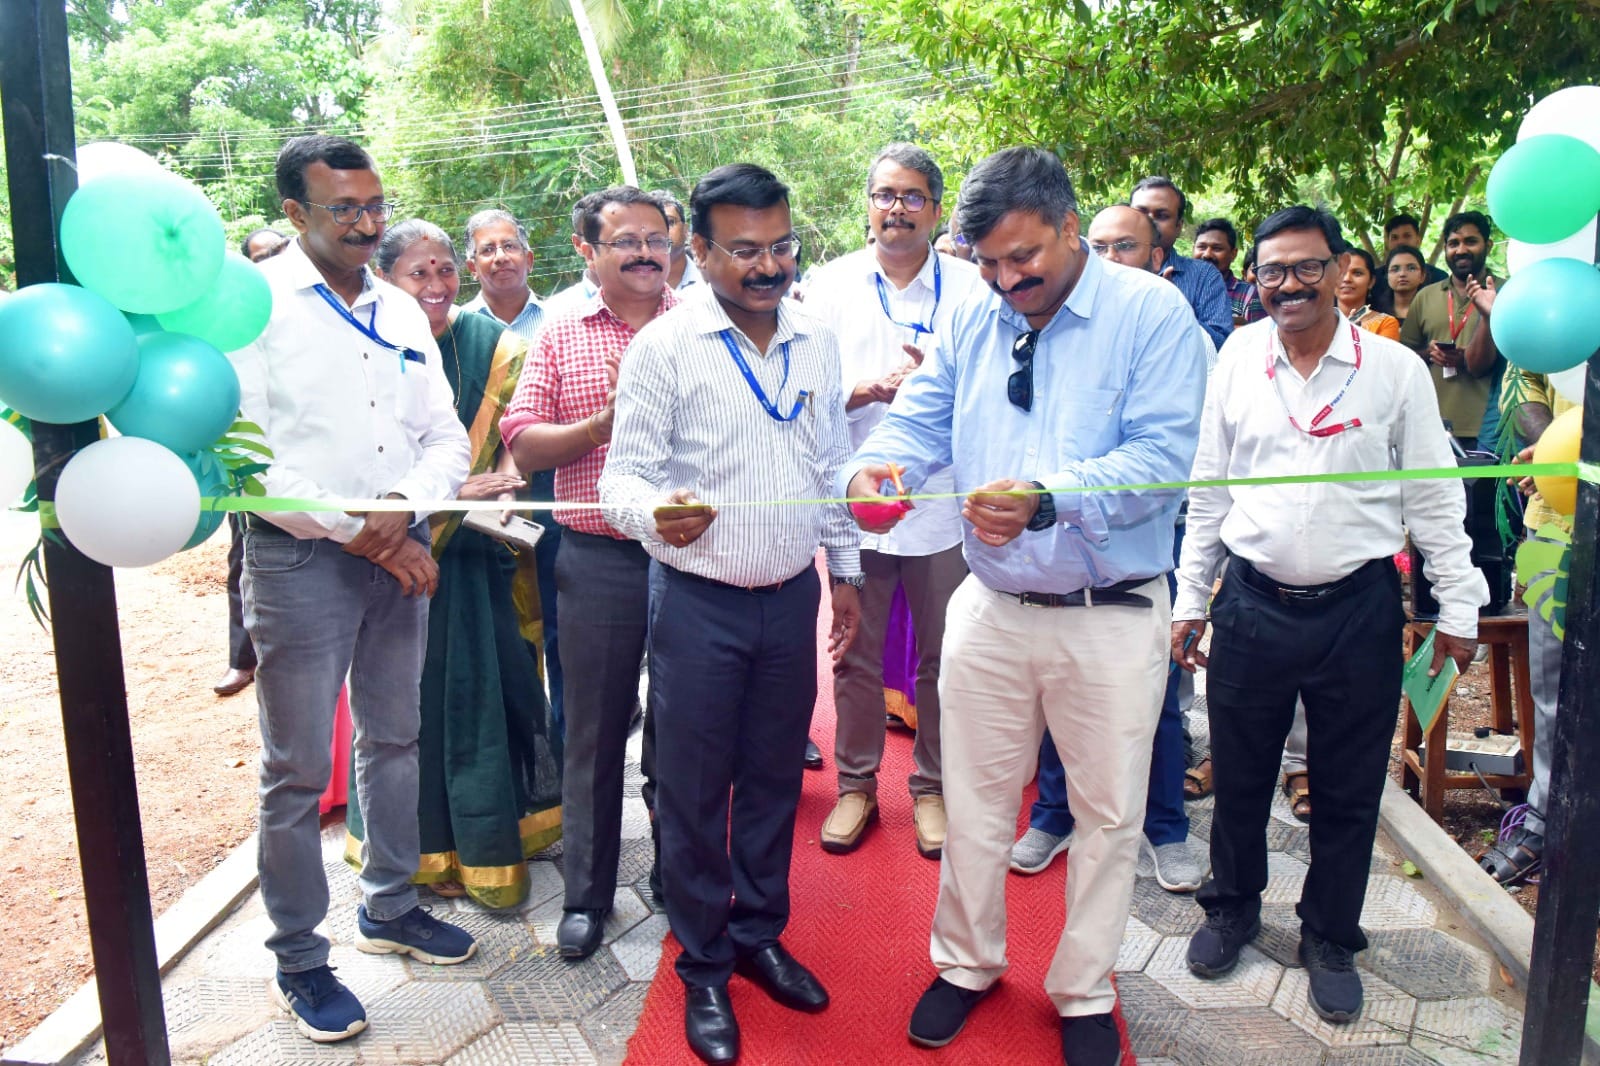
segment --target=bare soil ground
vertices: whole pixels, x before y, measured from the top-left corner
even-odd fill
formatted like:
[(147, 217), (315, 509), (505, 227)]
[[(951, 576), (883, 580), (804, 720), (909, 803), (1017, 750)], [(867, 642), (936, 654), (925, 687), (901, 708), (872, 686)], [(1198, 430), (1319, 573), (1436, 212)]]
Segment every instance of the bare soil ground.
[[(153, 910), (158, 915), (255, 829), (255, 763), (259, 745), (253, 689), (221, 700), (210, 689), (227, 666), (226, 527), (205, 544), (146, 570), (119, 571), (116, 578), (128, 700)], [(33, 621), (20, 591), (12, 592), (17, 566), (39, 534), (34, 516), (0, 511), (0, 875), (6, 884), (4, 913), (10, 949), (0, 954), (0, 1047), (16, 1043), (79, 987), (92, 971), (51, 637)]]

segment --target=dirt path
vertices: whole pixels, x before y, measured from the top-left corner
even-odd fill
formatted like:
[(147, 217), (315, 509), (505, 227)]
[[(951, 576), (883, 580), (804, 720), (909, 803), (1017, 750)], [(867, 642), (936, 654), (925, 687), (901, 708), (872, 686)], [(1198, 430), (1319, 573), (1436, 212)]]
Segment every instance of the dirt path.
[[(147, 570), (118, 571), (117, 585), (126, 681), (153, 908), (158, 915), (254, 829), (255, 765), (259, 744), (253, 688), (223, 701), (210, 688), (226, 667), (227, 615), (225, 587), (227, 536), (225, 527), (210, 542)], [(17, 564), (38, 536), (37, 520), (31, 516), (0, 511), (0, 811), (0, 870), (6, 885), (4, 916), (12, 943), (0, 956), (0, 1047), (14, 1044), (68, 997), (92, 972), (50, 637), (32, 620), (20, 591), (12, 593)]]

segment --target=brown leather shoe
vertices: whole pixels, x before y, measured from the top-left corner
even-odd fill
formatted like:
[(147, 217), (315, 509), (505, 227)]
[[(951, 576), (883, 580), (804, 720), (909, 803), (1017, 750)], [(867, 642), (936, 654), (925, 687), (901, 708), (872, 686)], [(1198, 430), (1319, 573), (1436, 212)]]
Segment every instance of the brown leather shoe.
[(234, 695), (250, 685), (254, 679), (254, 670), (245, 670), (230, 668), (217, 684), (213, 686), (213, 690), (217, 695), (225, 697)]
[(878, 816), (876, 799), (859, 790), (842, 793), (835, 807), (823, 824), (820, 831), (820, 842), (822, 849), (830, 853), (841, 854), (851, 852), (858, 846), (870, 822)]
[(914, 823), (919, 853), (928, 859), (940, 859), (946, 837), (947, 819), (942, 795), (924, 795), (916, 798), (914, 804)]

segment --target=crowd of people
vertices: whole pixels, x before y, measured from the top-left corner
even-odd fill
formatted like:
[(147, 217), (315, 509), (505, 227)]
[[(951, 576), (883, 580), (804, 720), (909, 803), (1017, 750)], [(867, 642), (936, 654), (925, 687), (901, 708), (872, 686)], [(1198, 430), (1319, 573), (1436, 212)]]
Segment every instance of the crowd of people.
[[(1313, 858), (1299, 907), (1311, 1007), (1335, 1023), (1360, 1014), (1360, 914), (1400, 687), (1403, 611), (1394, 557), (1408, 540), (1421, 551), (1439, 608), (1432, 668), (1471, 663), (1486, 583), (1471, 561), (1463, 491), (1454, 481), (1328, 483), (1131, 492), (1113, 486), (1448, 466), (1456, 453), (1534, 441), (1557, 401), (1526, 380), (1501, 418), (1488, 218), (1467, 210), (1443, 224), (1447, 275), (1431, 277), (1413, 217), (1390, 220), (1382, 266), (1325, 209), (1290, 205), (1259, 223), (1244, 258), (1234, 222), (1206, 218), (1180, 255), (1190, 204), (1172, 180), (1151, 175), (1084, 224), (1066, 168), (1048, 151), (1012, 147), (977, 163), (953, 200), (936, 159), (911, 143), (885, 146), (864, 173), (867, 244), (806, 274), (785, 184), (762, 166), (732, 163), (700, 177), (688, 202), (622, 185), (584, 195), (571, 210), (580, 280), (543, 300), (531, 292), (527, 231), (497, 207), (472, 215), (458, 244), (434, 219), (394, 222), (376, 165), (357, 144), (318, 134), (285, 145), (276, 178), (293, 236), (258, 230), (244, 244), (272, 284), (273, 317), (261, 339), (235, 354), (244, 410), (274, 452), (263, 482), (272, 497), (394, 500), (370, 511), (248, 515), (234, 532), (241, 587), (225, 693), (257, 684), (263, 737), (259, 865), (278, 969), (272, 993), (313, 1041), (339, 1041), (366, 1027), (365, 1010), (329, 968), (316, 800), (327, 782), (335, 705), (347, 676), (355, 734), (348, 824), (361, 872), (357, 946), (449, 965), (475, 953), (473, 937), (418, 906), (417, 885), (510, 907), (527, 894), (526, 857), (561, 837), (566, 888), (556, 947), (577, 966), (600, 947), (617, 883), (627, 738), (642, 714), (644, 791), (655, 850), (649, 884), (680, 943), (687, 1043), (705, 1062), (735, 1061), (741, 1037), (727, 982), (736, 971), (794, 1010), (826, 1010), (826, 985), (783, 947), (795, 822), (816, 687), (818, 611), (830, 600), (838, 801), (817, 830), (823, 851), (850, 854), (878, 820), (888, 677), (916, 734), (907, 790), (917, 851), (940, 864), (928, 985), (907, 1024), (913, 1044), (944, 1047), (1007, 969), (1005, 879), (1067, 857), (1066, 921), (1046, 980), (1068, 1066), (1119, 1062), (1112, 974), (1141, 856), (1167, 891), (1195, 894), (1206, 915), (1188, 950), (1196, 975), (1225, 975), (1260, 928), (1268, 806), (1281, 786), (1310, 825)], [(555, 501), (535, 548), (518, 542), (501, 511), (436, 510), (451, 501)], [(1505, 879), (1537, 867), (1543, 827), (1530, 816), (1526, 832), (1485, 860)], [(1190, 849), (1184, 801), (1216, 793), (1209, 857)], [(1195, 668), (1208, 667), (1209, 752), (1190, 738), (1187, 715)], [(1038, 798), (1022, 838), (1012, 839), (1025, 786), (1038, 774)], [(479, 294), (459, 304), (464, 264)]]

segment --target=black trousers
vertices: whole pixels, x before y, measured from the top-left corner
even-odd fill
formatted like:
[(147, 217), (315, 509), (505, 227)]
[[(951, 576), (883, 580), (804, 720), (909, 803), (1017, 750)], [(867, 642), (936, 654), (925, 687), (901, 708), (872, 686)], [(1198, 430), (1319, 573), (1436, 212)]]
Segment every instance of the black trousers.
[(229, 607), (229, 668), (241, 670), (254, 670), (257, 665), (256, 651), (244, 624), (241, 587), (244, 535), (242, 514), (231, 512), (228, 516), (231, 540), (228, 558), (227, 592)]
[(649, 614), (649, 557), (639, 543), (567, 530), (563, 533), (556, 561), (556, 583), (562, 638), (559, 645), (566, 721), (563, 772), (563, 857), (565, 884), (565, 910), (603, 910), (612, 908), (618, 871), (626, 748), (630, 719), (636, 703)]
[(1265, 829), (1277, 779), (1281, 750), (1292, 723), (1297, 693), (1305, 703), (1308, 728), (1308, 770), (1314, 791), (1315, 813), (1310, 826), (1312, 860), (1297, 910), (1305, 929), (1356, 952), (1367, 945), (1359, 924), (1400, 694), (1404, 616), (1397, 573), (1391, 563), (1369, 564), (1343, 595), (1311, 603), (1285, 602), (1248, 581), (1249, 566), (1234, 558), (1211, 608), (1212, 640), (1206, 686), (1210, 714), (1215, 803), (1210, 842), (1212, 875), (1196, 896), (1204, 909), (1256, 915), (1268, 877)]
[(817, 621), (821, 584), (810, 566), (775, 592), (758, 593), (712, 585), (668, 568), (657, 599), (651, 637), (652, 686), (656, 709), (657, 817), (661, 832), (661, 862), (670, 926), (684, 949), (677, 963), (678, 974), (691, 988), (726, 984), (737, 957), (776, 944), (790, 917), (789, 872), (807, 732), (817, 692)]

